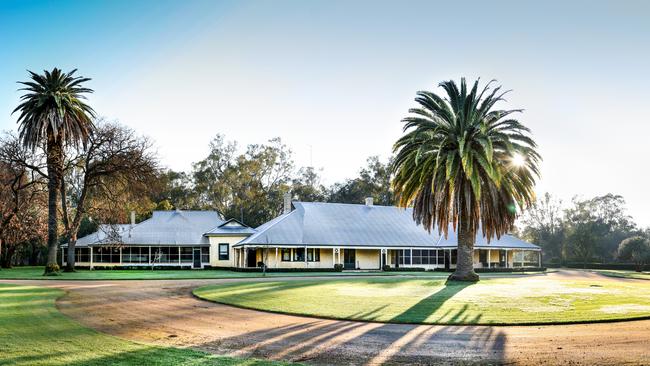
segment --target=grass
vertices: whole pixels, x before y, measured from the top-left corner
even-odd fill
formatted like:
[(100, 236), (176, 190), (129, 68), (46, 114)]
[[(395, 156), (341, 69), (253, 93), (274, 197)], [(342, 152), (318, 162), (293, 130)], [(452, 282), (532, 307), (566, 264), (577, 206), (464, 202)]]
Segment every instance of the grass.
[(571, 280), (551, 279), (545, 276), (528, 277), (492, 278), (473, 284), (452, 282), (448, 283), (441, 279), (406, 278), (340, 279), (336, 280), (271, 282), (259, 283), (237, 283), (207, 286), (196, 289), (193, 293), (200, 298), (236, 306), (276, 312), (341, 319), (403, 323), (446, 324), (552, 324), (607, 321), (650, 317), (650, 283), (603, 280)]
[(249, 359), (240, 359), (213, 355), (193, 350), (149, 345), (127, 341), (91, 330), (62, 315), (54, 306), (55, 299), (63, 294), (62, 290), (29, 286), (0, 285), (0, 365), (143, 365), (219, 365), (258, 366), (287, 365), (282, 363)]
[[(182, 279), (208, 279), (231, 278), (253, 278), (262, 277), (262, 273), (256, 272), (239, 272), (227, 270), (153, 270), (149, 269), (109, 270), (84, 270), (80, 269), (75, 272), (61, 272), (61, 276), (43, 276), (43, 267), (15, 267), (10, 269), (4, 269), (0, 270), (0, 279), (43, 280), (159, 280)], [(307, 276), (329, 276), (352, 275), (380, 275), (401, 274), (405, 272), (369, 272), (295, 272), (267, 273), (266, 277)], [(429, 272), (431, 275), (445, 277), (445, 273), (437, 273)], [(425, 274), (422, 272), (406, 272), (406, 274)]]
[[(71, 273), (61, 272), (61, 276), (43, 276), (44, 267), (16, 267), (0, 270), (0, 279), (33, 280), (160, 280), (183, 279), (209, 279), (232, 278), (257, 278), (263, 275), (258, 272), (240, 272), (225, 270), (153, 270), (148, 269), (136, 270), (80, 270)], [(442, 272), (391, 272), (369, 271), (357, 271), (353, 272), (275, 272), (267, 273), (266, 277), (337, 276), (422, 276), (436, 278), (445, 278), (450, 274)], [(511, 274), (505, 273), (494, 273), (490, 274), (482, 274), (482, 276), (503, 276), (520, 275), (524, 273)]]
[(646, 272), (640, 272), (625, 270), (590, 270), (592, 271), (606, 276), (613, 277), (633, 279), (639, 279), (650, 280), (650, 272), (644, 271)]

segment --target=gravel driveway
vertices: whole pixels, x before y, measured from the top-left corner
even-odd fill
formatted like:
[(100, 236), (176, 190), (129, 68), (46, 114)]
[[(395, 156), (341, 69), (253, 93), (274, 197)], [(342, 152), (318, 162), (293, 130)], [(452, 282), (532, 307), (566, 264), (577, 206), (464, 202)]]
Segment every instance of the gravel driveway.
[[(179, 347), (189, 347), (226, 355), (289, 360), (321, 365), (441, 364), (517, 364), (528, 365), (551, 364), (595, 365), (604, 364), (650, 364), (650, 321), (551, 326), (425, 326), (352, 322), (273, 314), (216, 304), (194, 298), (190, 291), (198, 286), (236, 280), (115, 281), (1, 281), (8, 283), (21, 283), (64, 288), (68, 293), (57, 301), (59, 310), (85, 325), (106, 333), (129, 339)], [(599, 281), (634, 281), (603, 277), (599, 275), (577, 271), (560, 271), (547, 277), (593, 278), (597, 276)], [(262, 281), (266, 279), (243, 279), (243, 281)]]

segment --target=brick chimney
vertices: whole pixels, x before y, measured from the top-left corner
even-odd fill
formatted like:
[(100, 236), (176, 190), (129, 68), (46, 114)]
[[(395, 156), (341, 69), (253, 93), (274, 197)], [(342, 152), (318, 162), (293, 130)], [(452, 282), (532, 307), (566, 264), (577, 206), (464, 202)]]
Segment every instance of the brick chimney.
[(373, 206), (373, 197), (369, 197), (365, 198), (365, 205), (368, 206)]
[(283, 195), (284, 206), (283, 204), (283, 214), (286, 214), (292, 211), (292, 205), (291, 200), (292, 202), (292, 196), (290, 192), (288, 192)]

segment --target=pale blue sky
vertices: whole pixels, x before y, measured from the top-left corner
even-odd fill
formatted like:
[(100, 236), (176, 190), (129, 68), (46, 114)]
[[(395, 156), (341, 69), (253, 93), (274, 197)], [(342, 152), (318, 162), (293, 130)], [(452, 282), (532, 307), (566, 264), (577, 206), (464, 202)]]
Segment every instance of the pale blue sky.
[(471, 2), (397, 1), (392, 2), (312, 1), (4, 1), (0, 2), (0, 129), (16, 129), (15, 117), (9, 114), (18, 102), (17, 81), (26, 79), (26, 69), (78, 68), (81, 75), (94, 78), (88, 85), (96, 90), (90, 101), (100, 115), (119, 121), (155, 139), (164, 164), (174, 169), (189, 169), (191, 163), (205, 156), (209, 139), (219, 132), (244, 144), (261, 142), (278, 135), (295, 150), (297, 165), (309, 165), (311, 145), (314, 166), (322, 167), (326, 184), (354, 176), (368, 155), (387, 156), (401, 131), (401, 122), (417, 90), (434, 89), (438, 81), (460, 77), (494, 79), (513, 91), (506, 106), (526, 109), (519, 119), (532, 128), (544, 159), (538, 192), (551, 191), (566, 200), (576, 194), (588, 196), (610, 192), (623, 194), (632, 214), (641, 225), (650, 225), (650, 196), (646, 192), (650, 159), (649, 124), (650, 1)]

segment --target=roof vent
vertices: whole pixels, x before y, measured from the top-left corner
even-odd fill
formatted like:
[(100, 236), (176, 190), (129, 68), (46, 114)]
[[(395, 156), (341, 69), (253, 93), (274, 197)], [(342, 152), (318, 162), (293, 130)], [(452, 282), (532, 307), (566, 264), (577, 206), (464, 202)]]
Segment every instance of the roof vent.
[(365, 205), (368, 206), (373, 206), (373, 197), (369, 197), (365, 198)]

